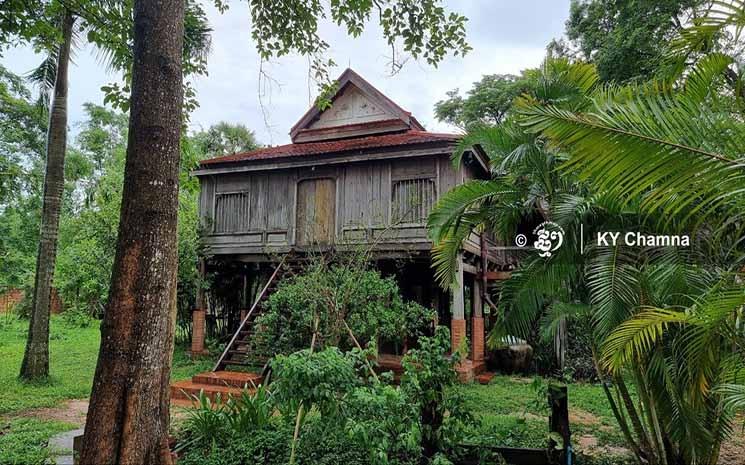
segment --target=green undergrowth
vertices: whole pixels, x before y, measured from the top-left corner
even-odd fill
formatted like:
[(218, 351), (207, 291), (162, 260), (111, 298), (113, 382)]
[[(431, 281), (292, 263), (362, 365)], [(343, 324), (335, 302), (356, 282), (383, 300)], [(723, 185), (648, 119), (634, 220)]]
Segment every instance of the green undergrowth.
[(75, 425), (57, 421), (48, 421), (31, 418), (16, 418), (9, 420), (0, 420), (0, 465), (32, 465), (48, 463), (49, 459), (61, 451), (53, 450), (47, 445), (49, 438), (59, 433), (75, 429)]

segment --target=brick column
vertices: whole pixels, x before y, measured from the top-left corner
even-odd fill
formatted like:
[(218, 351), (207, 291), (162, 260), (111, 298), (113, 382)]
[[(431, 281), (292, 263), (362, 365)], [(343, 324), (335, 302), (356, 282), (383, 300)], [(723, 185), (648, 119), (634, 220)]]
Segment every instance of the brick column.
[(474, 361), (480, 361), (484, 360), (485, 353), (484, 348), (484, 321), (483, 314), (482, 291), (482, 282), (475, 278), (473, 288), (473, 294), (472, 329), (471, 331), (472, 335), (471, 358)]
[(484, 361), (485, 353), (484, 345), (485, 341), (484, 328), (484, 317), (472, 317), (472, 336), (471, 359), (474, 361)]
[(462, 319), (457, 319), (453, 318), (451, 321), (451, 351), (456, 352), (460, 346), (462, 342), (466, 337), (466, 320), (461, 318)]
[[(208, 352), (205, 348), (206, 326), (206, 316), (204, 292), (200, 286), (197, 291), (195, 308), (192, 313), (192, 337), (191, 352), (192, 356), (206, 355)], [(204, 260), (200, 259), (198, 265), (199, 276), (204, 279), (206, 268), (206, 264)]]
[(205, 309), (194, 309), (192, 315), (193, 320), (192, 323), (192, 342), (191, 349), (192, 355), (202, 355), (208, 353), (205, 349), (205, 331), (206, 327), (205, 320)]
[(457, 261), (457, 266), (456, 270), (455, 281), (452, 286), (452, 308), (451, 331), (451, 351), (454, 352), (458, 349), (462, 341), (466, 336), (466, 322), (464, 318), (465, 313), (464, 304), (465, 306), (464, 291), (464, 281), (462, 261), (462, 255), (459, 254)]

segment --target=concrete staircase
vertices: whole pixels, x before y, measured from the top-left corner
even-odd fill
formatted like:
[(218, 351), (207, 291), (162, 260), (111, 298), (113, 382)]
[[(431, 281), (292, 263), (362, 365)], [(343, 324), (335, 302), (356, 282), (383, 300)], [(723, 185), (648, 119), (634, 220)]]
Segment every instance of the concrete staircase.
[(201, 391), (214, 402), (219, 398), (221, 402), (225, 402), (229, 396), (239, 397), (244, 390), (251, 392), (263, 381), (262, 376), (256, 373), (227, 371), (219, 371), (217, 372), (206, 372), (195, 375), (189, 380), (180, 381), (171, 384), (171, 400), (173, 404), (187, 407), (192, 405), (193, 398), (198, 396)]

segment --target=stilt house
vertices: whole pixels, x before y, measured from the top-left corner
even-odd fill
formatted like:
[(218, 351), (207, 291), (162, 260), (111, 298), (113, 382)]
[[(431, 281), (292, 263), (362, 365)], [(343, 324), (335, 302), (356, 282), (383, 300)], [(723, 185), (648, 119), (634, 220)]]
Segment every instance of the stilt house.
[[(488, 160), (478, 146), (467, 152), (458, 167), (450, 160), (459, 135), (429, 132), (411, 115), (349, 68), (338, 78), (338, 89), (327, 109), (310, 108), (290, 130), (292, 143), (204, 160), (196, 173), (201, 184), (200, 209), (208, 258), (202, 266), (202, 272), (218, 268), (238, 274), (243, 308), (229, 345), (215, 368), (221, 370), (244, 363), (248, 355), (239, 349), (251, 333), (251, 324), (260, 310), (260, 304), (283, 277), (278, 263), (290, 254), (295, 257), (318, 251), (372, 247), (375, 262), (386, 274), (395, 274), (404, 296), (437, 310), (440, 324), (450, 325), (453, 349), (460, 346), (464, 336), (470, 341), (470, 358), (464, 365), (465, 376), (471, 376), (484, 365), (484, 300), (487, 281), (503, 263), (498, 246), (487, 234), (473, 235), (463, 246), (455, 286), (444, 292), (434, 280), (431, 264), (432, 243), (428, 238), (426, 226), (428, 213), (441, 195), (470, 179), (489, 179)], [(204, 352), (206, 304), (201, 294), (193, 315), (193, 353)]]

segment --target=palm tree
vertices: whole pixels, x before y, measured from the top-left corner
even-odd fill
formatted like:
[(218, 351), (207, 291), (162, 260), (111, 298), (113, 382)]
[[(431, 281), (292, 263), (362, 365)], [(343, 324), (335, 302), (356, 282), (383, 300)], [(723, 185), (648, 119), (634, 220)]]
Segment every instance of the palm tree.
[[(28, 338), (20, 373), (20, 377), (27, 380), (46, 378), (49, 374), (49, 323), (52, 285), (56, 260), (60, 211), (64, 186), (64, 167), (66, 150), (68, 69), (72, 47), (76, 36), (74, 25), (76, 17), (81, 17), (91, 39), (99, 48), (99, 52), (110, 68), (123, 71), (126, 79), (132, 62), (132, 49), (124, 39), (132, 35), (132, 1), (125, 2), (103, 0), (90, 3), (76, 1), (60, 5), (64, 13), (61, 20), (61, 40), (38, 68), (31, 73), (30, 79), (40, 86), (40, 104), (48, 108), (50, 118), (47, 141), (47, 159), (45, 175), (40, 244), (38, 250), (33, 299)], [(206, 57), (210, 49), (210, 33), (205, 14), (200, 5), (190, 0), (186, 6), (183, 55), (185, 74), (206, 73)], [(186, 82), (186, 109), (194, 108), (193, 97)]]
[[(631, 450), (643, 463), (716, 463), (719, 445), (731, 429), (728, 409), (742, 404), (742, 391), (736, 376), (740, 368), (731, 355), (741, 348), (731, 338), (718, 340), (708, 358), (686, 358), (696, 350), (681, 351), (682, 342), (667, 331), (669, 324), (664, 320), (649, 330), (659, 338), (628, 339), (638, 328), (632, 325), (664, 313), (646, 313), (648, 307), (671, 310), (690, 307), (693, 300), (705, 299), (721, 279), (736, 283), (730, 273), (737, 269), (736, 247), (721, 247), (727, 239), (738, 242), (738, 223), (722, 219), (740, 206), (742, 172), (732, 168), (737, 162), (734, 148), (742, 134), (737, 122), (726, 117), (728, 106), (712, 88), (729, 62), (720, 55), (705, 56), (682, 80), (619, 88), (587, 88), (584, 98), (550, 100), (527, 94), (518, 99), (514, 120), (544, 157), (544, 165), (511, 165), (512, 173), (496, 172), (493, 181), (472, 183), (447, 193), (430, 216), (430, 228), (437, 246), (435, 251), (440, 279), (449, 281), (452, 252), (471, 229), (489, 227), (504, 232), (505, 218), (513, 218), (516, 204), (541, 209), (544, 216), (563, 225), (570, 237), (577, 236), (580, 222), (587, 226), (586, 235), (597, 230), (635, 230), (659, 232), (695, 229), (708, 240), (698, 242), (689, 250), (588, 247), (582, 255), (573, 247), (564, 247), (549, 261), (528, 257), (501, 290), (499, 314), (502, 322), (490, 336), (492, 344), (504, 333), (525, 334), (543, 313), (545, 334), (556, 334), (562, 319), (575, 315), (592, 317), (594, 362), (612, 408)], [(508, 159), (495, 143), (508, 128), (500, 127), (473, 131), (463, 143), (480, 143), (496, 160)], [(728, 325), (712, 325), (713, 335), (737, 329), (739, 307), (729, 300)], [(630, 343), (632, 356), (608, 362), (622, 340)], [(520, 189), (520, 180), (546, 180), (558, 174), (563, 182), (531, 183), (529, 189)], [(649, 157), (650, 147), (657, 147), (661, 163)], [(566, 73), (564, 83), (572, 82), (573, 73)], [(688, 363), (699, 363), (688, 375)], [(638, 403), (626, 383), (633, 384)], [(646, 182), (638, 167), (646, 167)], [(698, 127), (694, 118), (703, 113)], [(658, 119), (670, 115), (671, 122)]]
[(21, 378), (29, 380), (45, 378), (49, 375), (49, 322), (52, 284), (56, 259), (56, 252), (62, 196), (64, 188), (64, 168), (66, 148), (68, 69), (75, 18), (70, 10), (66, 9), (61, 22), (62, 40), (56, 52), (54, 85), (47, 137), (47, 155), (46, 160), (40, 242), (38, 250), (32, 311), (30, 320), (28, 338), (20, 373)]

